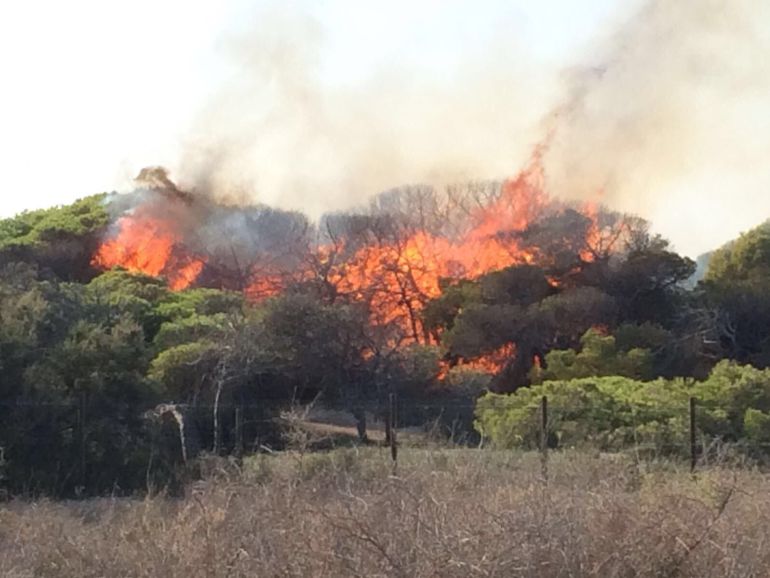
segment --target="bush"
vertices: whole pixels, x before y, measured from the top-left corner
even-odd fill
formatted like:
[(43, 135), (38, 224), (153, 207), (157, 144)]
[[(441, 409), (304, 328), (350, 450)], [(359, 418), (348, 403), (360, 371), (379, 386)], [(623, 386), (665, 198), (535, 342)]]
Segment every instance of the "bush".
[(615, 376), (551, 381), (518, 390), (512, 395), (487, 394), (477, 401), (475, 428), (497, 447), (537, 447), (540, 436), (540, 404), (543, 395), (549, 399), (549, 437), (556, 446), (574, 446), (588, 443), (603, 449), (615, 449), (631, 445), (651, 445), (665, 451), (683, 450), (687, 447), (688, 415), (688, 397), (694, 396), (698, 403), (697, 426), (702, 435), (727, 441), (747, 441), (749, 445), (763, 444), (770, 439), (770, 370), (761, 370), (726, 361), (717, 365), (706, 381), (696, 382), (683, 379), (644, 381)]

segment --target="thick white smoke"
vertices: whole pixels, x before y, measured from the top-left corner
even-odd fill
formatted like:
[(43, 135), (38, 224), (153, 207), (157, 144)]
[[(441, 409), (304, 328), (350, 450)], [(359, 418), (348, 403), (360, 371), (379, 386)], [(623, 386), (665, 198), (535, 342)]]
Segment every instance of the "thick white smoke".
[(450, 74), (441, 79), (403, 61), (372, 73), (368, 80), (352, 87), (325, 83), (319, 71), (326, 40), (320, 23), (284, 8), (260, 14), (253, 29), (231, 44), (236, 71), (226, 87), (214, 96), (190, 132), (178, 173), (184, 187), (302, 210), (316, 218), (325, 210), (347, 208), (384, 189), (415, 182), (440, 183), (510, 176), (524, 163), (531, 148), (552, 128), (554, 136), (545, 160), (550, 190), (561, 197), (600, 199), (610, 207), (642, 214), (680, 250), (692, 255), (716, 246), (770, 216), (770, 164), (763, 162), (770, 140), (770, 3), (759, 0), (650, 0), (594, 52), (575, 55), (574, 64), (559, 76), (539, 64), (516, 38), (501, 35), (485, 40)]
[(716, 246), (770, 216), (770, 167), (765, 158), (770, 147), (770, 40), (770, 4), (761, 0), (652, 0), (617, 32), (611, 42), (593, 58), (595, 68), (570, 74), (571, 95), (563, 109), (555, 138), (545, 162), (552, 189), (568, 196), (600, 196), (607, 205), (644, 215), (666, 236), (673, 239), (678, 249), (693, 255)]
[(497, 37), (484, 38), (481, 46), (468, 47), (469, 56), (448, 77), (440, 78), (404, 61), (373, 71), (369, 78), (353, 86), (333, 85), (320, 79), (320, 58), (325, 46), (324, 32), (312, 18), (283, 9), (260, 14), (253, 29), (231, 45), (237, 67), (232, 80), (208, 105), (191, 132), (178, 176), (186, 187), (212, 190), (221, 196), (242, 197), (303, 210), (315, 218), (328, 209), (345, 209), (380, 191), (404, 184), (456, 182), (471, 179), (506, 177), (516, 170), (540, 135), (540, 122), (545, 102), (554, 102), (556, 77), (538, 69), (524, 47), (501, 31)]

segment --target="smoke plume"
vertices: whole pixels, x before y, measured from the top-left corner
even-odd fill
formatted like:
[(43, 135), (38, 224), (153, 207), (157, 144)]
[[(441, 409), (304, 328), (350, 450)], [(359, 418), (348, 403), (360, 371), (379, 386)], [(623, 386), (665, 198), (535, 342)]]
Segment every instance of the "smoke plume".
[(329, 209), (343, 209), (359, 204), (373, 194), (400, 185), (418, 183), (440, 184), (482, 178), (503, 178), (515, 172), (538, 137), (542, 105), (554, 87), (512, 37), (485, 38), (483, 47), (469, 47), (467, 59), (447, 78), (439, 78), (403, 61), (373, 72), (369, 78), (353, 86), (328, 83), (319, 77), (320, 58), (325, 46), (324, 32), (313, 19), (284, 10), (260, 14), (251, 31), (229, 44), (236, 66), (232, 80), (206, 107), (191, 133), (179, 173), (183, 186), (217, 192), (220, 198), (247, 199), (301, 210), (316, 218)]
[(655, 0), (646, 3), (593, 59), (594, 67), (569, 72), (570, 96), (560, 110), (556, 132), (545, 163), (552, 191), (569, 196), (598, 197), (611, 207), (644, 215), (681, 250), (692, 254), (712, 248), (770, 215), (770, 166), (763, 160), (770, 143), (770, 62), (765, 56), (770, 48), (770, 4), (757, 0)]
[(649, 0), (607, 40), (580, 56), (559, 76), (542, 66), (515, 38), (502, 35), (484, 41), (447, 78), (439, 79), (408, 63), (397, 63), (352, 86), (327, 83), (320, 72), (326, 39), (320, 23), (284, 8), (261, 14), (250, 31), (228, 44), (235, 66), (231, 81), (212, 98), (190, 132), (178, 173), (184, 187), (237, 201), (256, 201), (302, 210), (315, 219), (327, 210), (348, 208), (383, 190), (406, 183), (443, 183), (514, 175), (535, 143), (547, 139), (550, 145), (544, 158), (549, 190), (560, 197), (602, 201), (612, 208), (637, 213), (647, 218), (682, 251), (693, 255), (720, 244), (770, 214), (770, 166), (762, 162), (770, 141), (770, 81), (770, 6), (760, 0)]

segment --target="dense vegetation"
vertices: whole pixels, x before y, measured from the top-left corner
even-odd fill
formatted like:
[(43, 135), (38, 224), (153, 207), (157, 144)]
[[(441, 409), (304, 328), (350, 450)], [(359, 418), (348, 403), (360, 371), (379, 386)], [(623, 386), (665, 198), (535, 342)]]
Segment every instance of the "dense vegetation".
[(698, 430), (709, 438), (732, 442), (744, 441), (750, 451), (756, 451), (770, 440), (770, 369), (761, 370), (723, 360), (712, 371), (708, 378), (701, 381), (680, 378), (643, 381), (619, 375), (596, 376), (555, 379), (520, 389), (509, 395), (488, 394), (480, 399), (477, 407), (478, 427), (493, 443), (501, 447), (522, 446), (537, 447), (540, 435), (540, 400), (545, 394), (549, 401), (552, 444), (562, 446), (591, 446), (610, 450), (632, 447), (668, 453), (685, 453), (688, 447), (689, 417), (686, 410), (689, 398), (694, 396), (698, 401)]
[[(706, 278), (694, 288), (684, 288), (696, 265), (675, 253), (640, 220), (602, 212), (602, 239), (623, 238), (611, 248), (595, 242), (586, 253), (587, 220), (569, 207), (538, 221), (521, 233), (521, 243), (537, 248), (537, 260), (469, 280), (445, 279), (441, 294), (416, 311), (425, 338), (373, 323), (371, 304), (334, 294), (320, 280), (297, 282), (272, 298), (255, 301), (213, 284), (172, 292), (163, 280), (119, 270), (100, 271), (91, 260), (110, 224), (105, 196), (94, 196), (64, 207), (26, 213), (0, 222), (0, 486), (11, 493), (42, 492), (61, 495), (123, 491), (146, 487), (170, 456), (159, 455), (169, 428), (167, 407), (184, 414), (191, 425), (180, 460), (200, 448), (220, 453), (280, 444), (273, 418), (292, 404), (317, 399), (355, 414), (362, 438), (366, 435), (366, 415), (383, 411), (388, 393), (399, 393), (401, 423), (414, 425), (434, 421), (471, 430), (473, 402), (481, 394), (477, 414), (478, 430), (499, 444), (533, 443), (529, 428), (533, 400), (545, 392), (553, 398), (555, 444), (574, 444), (591, 439), (611, 448), (643, 433), (648, 440), (675, 441), (681, 433), (681, 415), (675, 411), (690, 394), (703, 400), (708, 434), (729, 439), (770, 439), (770, 342), (770, 228), (762, 225), (714, 254)], [(363, 227), (378, 221), (337, 215)], [(238, 425), (232, 407), (242, 411)]]

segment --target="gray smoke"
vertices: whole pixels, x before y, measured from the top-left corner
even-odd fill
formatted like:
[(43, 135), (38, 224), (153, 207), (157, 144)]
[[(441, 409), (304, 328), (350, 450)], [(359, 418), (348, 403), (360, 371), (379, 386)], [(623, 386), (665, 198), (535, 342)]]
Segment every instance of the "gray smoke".
[(545, 161), (552, 189), (563, 195), (584, 198), (598, 198), (613, 208), (634, 212), (651, 219), (656, 228), (675, 241), (678, 249), (693, 255), (717, 245), (765, 219), (770, 213), (770, 166), (764, 158), (770, 148), (770, 80), (770, 3), (758, 0), (652, 0), (616, 33), (611, 42), (592, 58), (598, 66), (569, 72), (570, 97), (560, 112), (555, 136)]
[(524, 164), (533, 145), (553, 133), (545, 160), (549, 189), (560, 197), (599, 200), (612, 208), (642, 214), (683, 252), (693, 255), (717, 245), (770, 215), (770, 164), (763, 162), (770, 139), (770, 3), (760, 0), (649, 0), (606, 41), (576, 59), (560, 79), (537, 64), (525, 48), (503, 33), (487, 41), (488, 46), (463, 62), (448, 79), (439, 80), (404, 62), (373, 73), (367, 82), (353, 86), (325, 85), (318, 72), (325, 44), (324, 31), (313, 19), (284, 7), (260, 14), (250, 31), (229, 44), (236, 68), (231, 81), (212, 98), (190, 132), (177, 176), (184, 187), (214, 193), (218, 199), (267, 203), (304, 211), (315, 219), (324, 212), (358, 205), (379, 191), (410, 183), (434, 184), (511, 176)]
[(312, 18), (283, 9), (260, 14), (249, 33), (231, 43), (236, 69), (231, 81), (213, 98), (192, 129), (178, 175), (184, 186), (213, 191), (221, 198), (264, 202), (302, 210), (316, 218), (329, 209), (338, 210), (361, 204), (373, 194), (400, 185), (415, 183), (440, 184), (474, 179), (503, 178), (515, 171), (539, 137), (543, 103), (555, 94), (555, 88), (516, 42), (501, 30), (499, 36), (483, 40), (488, 46), (471, 48), (479, 55), (468, 57), (448, 79), (437, 79), (406, 63), (395, 63), (386, 70), (373, 71), (369, 79), (353, 86), (328, 85), (319, 78), (319, 59), (325, 47), (324, 32)]

